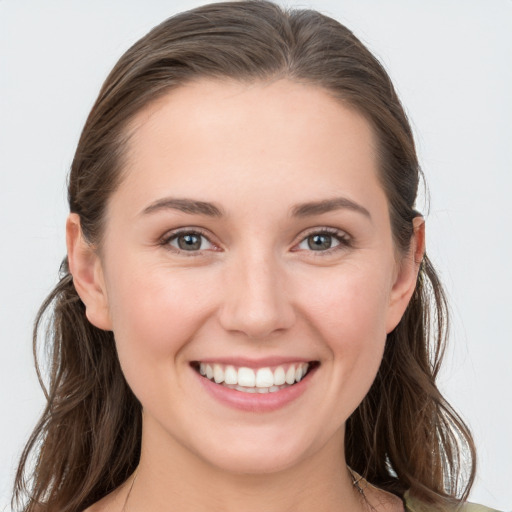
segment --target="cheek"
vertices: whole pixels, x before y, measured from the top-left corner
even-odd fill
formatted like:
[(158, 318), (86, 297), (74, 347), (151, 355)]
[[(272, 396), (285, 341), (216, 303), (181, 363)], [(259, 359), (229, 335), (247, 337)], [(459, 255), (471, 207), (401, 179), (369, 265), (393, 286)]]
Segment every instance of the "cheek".
[(119, 361), (128, 384), (144, 408), (153, 411), (166, 410), (171, 418), (175, 412), (168, 409), (170, 403), (179, 404), (182, 382), (182, 374), (189, 366), (181, 364), (187, 346), (207, 319), (211, 299), (197, 283), (201, 282), (193, 272), (184, 273), (161, 266), (137, 265), (123, 262), (109, 276), (109, 300), (113, 329)]
[(317, 301), (311, 306), (314, 312), (318, 329), (328, 346), (332, 363), (329, 391), (334, 398), (334, 408), (331, 412), (332, 415), (345, 421), (359, 405), (368, 392), (376, 376), (381, 363), (387, 338), (386, 331), (386, 316), (390, 287), (386, 273), (354, 267), (330, 284), (330, 291), (319, 296)]
[(382, 344), (382, 340), (386, 338), (386, 320), (389, 301), (390, 285), (388, 274), (372, 265), (348, 265), (338, 271), (327, 273), (324, 277), (320, 276), (310, 281), (303, 291), (304, 303), (303, 310), (317, 329), (321, 331), (326, 339), (330, 340), (329, 345), (333, 351), (357, 350), (367, 345)]
[(130, 267), (131, 272), (119, 266), (111, 274), (109, 300), (113, 328), (120, 360), (127, 377), (133, 374), (141, 374), (144, 367), (150, 368), (156, 378), (159, 368), (167, 373), (175, 360), (180, 357), (180, 352), (192, 338), (207, 317), (211, 301), (197, 285), (201, 280), (191, 272), (185, 273), (160, 267), (138, 266), (144, 270), (133, 271), (136, 265), (125, 265)]
[(357, 407), (368, 391), (374, 380), (381, 362), (386, 340), (386, 314), (389, 301), (390, 283), (387, 273), (372, 267), (351, 265), (338, 273), (334, 273), (324, 281), (318, 279), (308, 287), (309, 294), (304, 293), (304, 303), (303, 310), (307, 316), (309, 323), (319, 335), (329, 352), (326, 363), (332, 367), (331, 391), (337, 398), (336, 402), (341, 409), (340, 417), (346, 418)]

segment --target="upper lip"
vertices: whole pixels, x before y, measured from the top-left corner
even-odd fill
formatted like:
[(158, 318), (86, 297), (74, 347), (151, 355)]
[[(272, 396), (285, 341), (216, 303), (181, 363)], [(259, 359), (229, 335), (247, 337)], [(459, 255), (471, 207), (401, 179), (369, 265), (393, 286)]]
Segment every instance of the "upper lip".
[(192, 361), (191, 364), (203, 363), (208, 364), (212, 364), (231, 365), (237, 367), (244, 367), (256, 369), (257, 368), (270, 367), (296, 363), (306, 363), (314, 361), (314, 359), (301, 357), (279, 356), (260, 358), (235, 357), (231, 356), (232, 357), (209, 357)]

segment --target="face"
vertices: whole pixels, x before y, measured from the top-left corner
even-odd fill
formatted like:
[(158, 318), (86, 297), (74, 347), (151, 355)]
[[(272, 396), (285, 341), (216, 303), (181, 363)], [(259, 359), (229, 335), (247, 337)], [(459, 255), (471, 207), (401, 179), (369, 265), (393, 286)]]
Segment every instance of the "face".
[(138, 115), (134, 122), (124, 179), (108, 204), (104, 241), (92, 275), (96, 296), (84, 298), (91, 322), (113, 331), (125, 377), (144, 408), (144, 446), (157, 446), (164, 452), (184, 454), (228, 471), (266, 472), (286, 469), (320, 453), (327, 445), (342, 450), (345, 422), (367, 393), (381, 362), (387, 333), (397, 325), (412, 292), (416, 274), (398, 258), (393, 243), (386, 197), (378, 179), (374, 136), (368, 122), (360, 114), (336, 101), (321, 89), (284, 80), (259, 85), (202, 80), (174, 91)]

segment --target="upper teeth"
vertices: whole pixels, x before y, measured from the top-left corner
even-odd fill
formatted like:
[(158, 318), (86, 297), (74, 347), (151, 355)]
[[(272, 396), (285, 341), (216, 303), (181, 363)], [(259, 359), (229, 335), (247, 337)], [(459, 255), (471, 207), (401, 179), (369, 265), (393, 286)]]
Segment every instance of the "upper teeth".
[(308, 371), (309, 363), (297, 363), (284, 366), (279, 366), (273, 369), (266, 367), (255, 369), (244, 367), (237, 368), (231, 365), (200, 363), (199, 370), (202, 375), (219, 384), (222, 383), (244, 387), (269, 388), (286, 384), (290, 385), (300, 381)]

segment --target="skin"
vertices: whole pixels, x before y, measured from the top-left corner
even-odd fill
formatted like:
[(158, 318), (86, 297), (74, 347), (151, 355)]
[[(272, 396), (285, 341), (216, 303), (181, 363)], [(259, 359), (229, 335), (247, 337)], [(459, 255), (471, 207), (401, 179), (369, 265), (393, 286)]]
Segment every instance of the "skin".
[[(345, 422), (364, 397), (374, 379), (382, 357), (387, 334), (397, 325), (412, 295), (424, 246), (424, 221), (415, 218), (410, 252), (398, 255), (393, 243), (386, 196), (379, 182), (373, 130), (360, 114), (330, 97), (323, 89), (286, 80), (251, 84), (202, 80), (173, 91), (137, 115), (129, 129), (133, 130), (123, 182), (109, 200), (104, 237), (100, 248), (88, 245), (81, 235), (79, 218), (72, 213), (67, 222), (68, 255), (75, 284), (92, 324), (114, 332), (120, 360), (126, 379), (143, 406), (142, 456), (127, 510), (245, 511), (352, 511), (365, 509), (346, 468), (343, 446)], [(204, 389), (189, 362), (236, 356), (254, 359), (276, 356), (320, 362), (303, 395), (273, 412), (240, 411), (214, 400)], [(224, 214), (219, 216), (183, 212), (173, 208), (145, 209), (168, 197), (214, 203)], [(367, 211), (344, 207), (301, 216), (291, 215), (296, 205), (343, 197)], [(365, 490), (369, 502), (379, 510), (403, 510), (400, 500), (370, 486)], [(204, 233), (201, 250), (178, 251), (177, 229)], [(89, 510), (122, 510), (130, 481)], [(311, 235), (325, 233), (323, 239), (331, 249), (311, 250)]]

